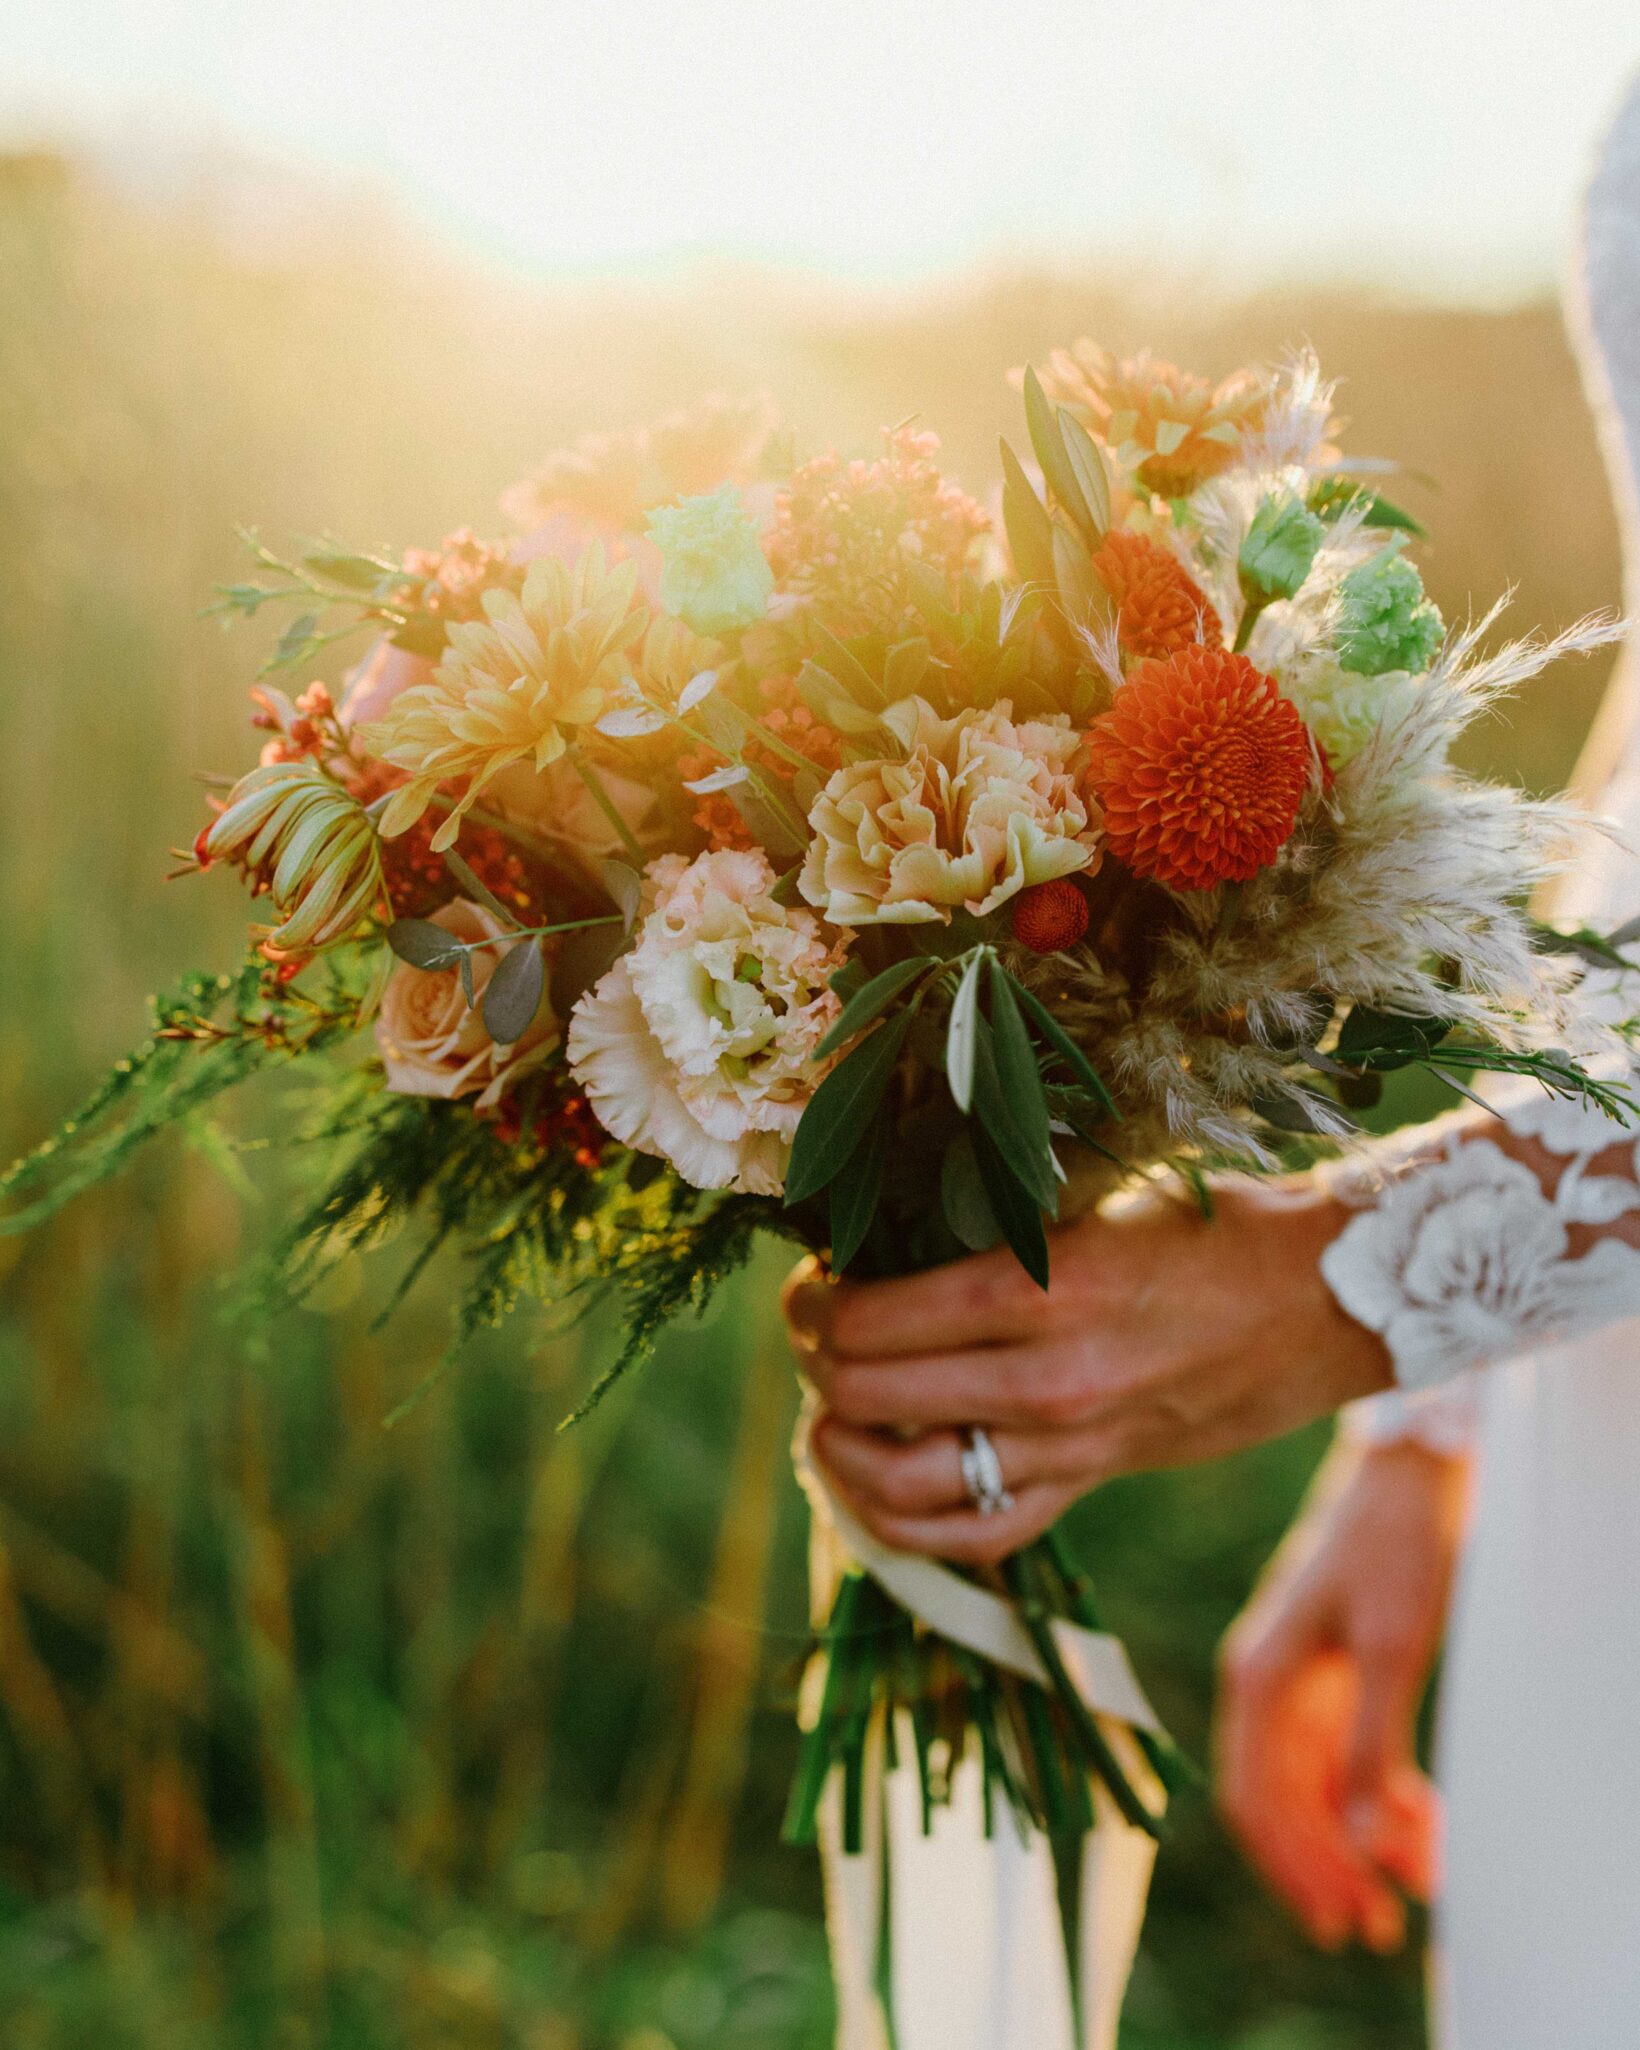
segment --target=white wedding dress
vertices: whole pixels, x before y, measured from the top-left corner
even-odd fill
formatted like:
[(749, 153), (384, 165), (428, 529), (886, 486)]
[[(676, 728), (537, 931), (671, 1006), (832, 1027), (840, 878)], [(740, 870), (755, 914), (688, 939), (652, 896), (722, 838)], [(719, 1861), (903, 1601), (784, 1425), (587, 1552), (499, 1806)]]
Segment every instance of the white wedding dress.
[[(1438, 1922), (1434, 2039), (1440, 2050), (1640, 2050), (1640, 1320), (1632, 1320), (1479, 1375), (1479, 1496), (1450, 1638), (1436, 1763), (1448, 1806), (1447, 1873)], [(1590, 192), (1573, 319), (1623, 523), (1628, 611), (1640, 615), (1640, 92), (1637, 81), (1610, 132)], [(1631, 640), (1602, 711), (1590, 755), (1602, 755), (1597, 803), (1640, 846), (1640, 647)], [(1640, 914), (1640, 855), (1603, 847), (1555, 909), (1609, 928)]]

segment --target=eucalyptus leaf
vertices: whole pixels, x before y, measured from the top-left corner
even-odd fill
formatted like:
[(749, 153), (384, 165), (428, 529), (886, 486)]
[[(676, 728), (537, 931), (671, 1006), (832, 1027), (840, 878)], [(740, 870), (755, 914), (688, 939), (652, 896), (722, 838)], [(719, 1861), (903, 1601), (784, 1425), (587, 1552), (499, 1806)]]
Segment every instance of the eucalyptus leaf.
[(945, 1053), (946, 1076), (954, 1102), (965, 1115), (971, 1111), (973, 1101), (976, 1049), (980, 1024), (979, 1009), (980, 976), (986, 957), (986, 949), (978, 948), (970, 955), (958, 984), (949, 1016)]
[(395, 955), (412, 967), (428, 972), (447, 970), (460, 960), (464, 951), (463, 943), (443, 927), (430, 920), (400, 917), (389, 926), (386, 935), (389, 946)]
[(476, 1004), (476, 993), (472, 951), (467, 949), (461, 953), (459, 963), (459, 978), (465, 1002), (470, 1012)]
[(854, 1152), (831, 1183), (829, 1199), (832, 1270), (845, 1271), (863, 1243), (878, 1209), (890, 1135), (890, 1120), (875, 1116), (867, 1126)]
[(532, 938), (519, 942), (504, 953), (492, 974), (483, 997), (482, 1014), (486, 1031), (497, 1044), (509, 1044), (521, 1040), (535, 1019), (545, 991), (545, 963), (539, 940)]
[(912, 1018), (909, 1009), (887, 1020), (867, 1035), (820, 1085), (805, 1110), (797, 1127), (785, 1187), (786, 1205), (798, 1204), (827, 1186), (847, 1162), (882, 1102)]
[(909, 986), (927, 973), (931, 965), (926, 957), (912, 957), (892, 964), (861, 987), (847, 1000), (839, 1017), (816, 1050), (816, 1058), (825, 1058), (838, 1051), (876, 1019)]

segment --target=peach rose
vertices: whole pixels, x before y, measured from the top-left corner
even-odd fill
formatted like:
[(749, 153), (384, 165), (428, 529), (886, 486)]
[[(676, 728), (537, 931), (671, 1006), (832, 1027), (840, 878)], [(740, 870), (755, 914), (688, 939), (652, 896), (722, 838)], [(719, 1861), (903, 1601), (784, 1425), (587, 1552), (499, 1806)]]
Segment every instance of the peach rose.
[[(540, 1066), (559, 1041), (559, 1025), (545, 1002), (523, 1038), (511, 1044), (497, 1044), (483, 1027), (483, 994), (504, 950), (485, 946), (471, 954), (475, 1003), (469, 1010), (456, 967), (425, 972), (400, 962), (388, 981), (375, 1026), (377, 1044), (386, 1069), (388, 1088), (397, 1093), (452, 1099), (476, 1094), (476, 1107), (487, 1110), (523, 1075)], [(430, 921), (466, 942), (500, 938), (507, 930), (486, 908), (459, 898), (433, 914)]]
[(350, 731), (382, 717), (395, 699), (406, 689), (431, 683), (436, 665), (429, 660), (396, 646), (384, 635), (378, 638), (345, 679), (339, 716), (342, 726)]

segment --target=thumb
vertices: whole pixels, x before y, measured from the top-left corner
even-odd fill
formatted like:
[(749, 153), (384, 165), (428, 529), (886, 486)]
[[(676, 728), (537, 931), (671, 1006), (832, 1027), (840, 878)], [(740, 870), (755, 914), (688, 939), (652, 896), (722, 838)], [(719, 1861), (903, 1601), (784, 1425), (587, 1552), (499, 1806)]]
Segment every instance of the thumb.
[(1360, 1688), (1346, 1765), (1344, 1798), (1351, 1830), (1361, 1848), (1368, 1849), (1378, 1832), (1385, 1793), (1414, 1762), (1413, 1729), (1422, 1689), (1423, 1665), (1412, 1646), (1398, 1644), (1359, 1655)]

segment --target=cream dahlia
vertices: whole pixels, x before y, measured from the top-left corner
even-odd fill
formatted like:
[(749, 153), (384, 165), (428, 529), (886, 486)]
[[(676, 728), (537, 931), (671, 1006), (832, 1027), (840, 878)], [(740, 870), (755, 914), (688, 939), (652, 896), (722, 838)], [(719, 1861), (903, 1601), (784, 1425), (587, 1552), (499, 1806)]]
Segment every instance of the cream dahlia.
[(646, 870), (652, 904), (631, 950), (575, 1006), (568, 1034), (569, 1064), (603, 1126), (626, 1146), (665, 1158), (691, 1185), (760, 1194), (780, 1193), (794, 1132), (819, 1077), (812, 1056), (841, 1009), (828, 979), (844, 958), (842, 940), (828, 940), (813, 913), (774, 901), (775, 872), (763, 852), (725, 849), (696, 856), (664, 855)]
[(1098, 865), (1097, 816), (1082, 787), (1083, 743), (1064, 715), (1014, 722), (1007, 699), (984, 711), (965, 710), (946, 720), (920, 697), (891, 705), (882, 720), (901, 745), (903, 755), (846, 764), (832, 775), (810, 810), (813, 835), (798, 885), (804, 898), (837, 924), (945, 922), (958, 907), (982, 917), (1027, 887)]
[(430, 683), (404, 690), (361, 735), (367, 747), (410, 779), (392, 797), (379, 824), (384, 838), (401, 832), (423, 814), (441, 784), (465, 786), (433, 843), (436, 850), (454, 844), (463, 814), (491, 780), (511, 763), (528, 760), (538, 771), (565, 754), (571, 732), (594, 722), (609, 708), (626, 681), (626, 653), (644, 629), (645, 616), (635, 600), (635, 573), (629, 564), (606, 570), (602, 549), (595, 544), (571, 567), (546, 556), (530, 562), (521, 593), (491, 588), (483, 593), (484, 621), (452, 625), (444, 658)]

